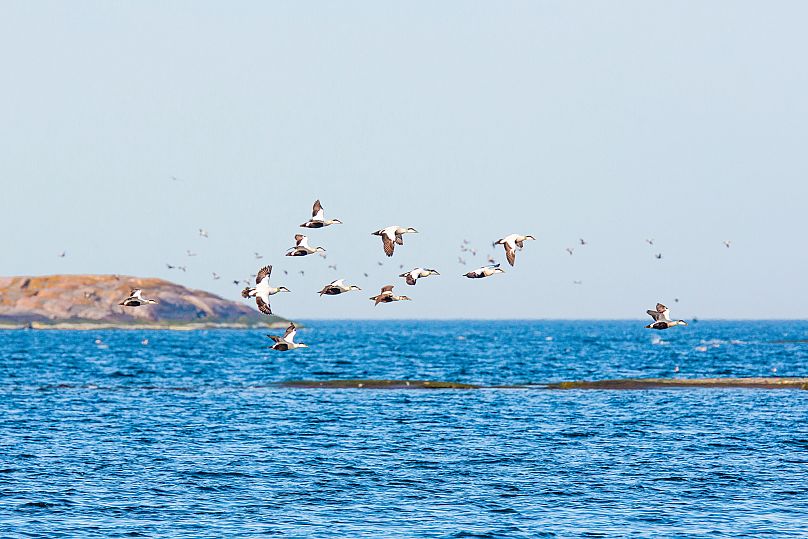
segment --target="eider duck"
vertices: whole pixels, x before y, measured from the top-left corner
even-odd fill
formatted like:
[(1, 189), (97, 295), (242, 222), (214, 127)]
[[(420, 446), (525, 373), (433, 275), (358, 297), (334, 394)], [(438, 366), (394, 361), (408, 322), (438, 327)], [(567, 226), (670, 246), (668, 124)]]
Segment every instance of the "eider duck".
[(403, 245), (403, 234), (408, 233), (417, 233), (418, 231), (410, 227), (406, 228), (394, 225), (373, 232), (372, 235), (381, 236), (385, 254), (389, 257), (393, 256), (395, 244)]
[(473, 279), (480, 278), (489, 277), (495, 274), (505, 272), (500, 268), (500, 264), (496, 264), (494, 265), (484, 266), (476, 269), (465, 274), (463, 276)]
[(343, 224), (339, 219), (334, 219), (324, 220), (324, 212), (319, 199), (314, 202), (312, 213), (312, 217), (306, 222), (300, 225), (300, 227), (307, 228), (320, 228), (335, 224)]
[(525, 240), (536, 240), (532, 235), (511, 234), (500, 239), (493, 243), (493, 246), (499, 245), (503, 245), (505, 250), (507, 260), (510, 265), (514, 267), (515, 261), (516, 249), (522, 250)]
[(338, 295), (346, 292), (353, 291), (359, 291), (362, 289), (355, 285), (347, 285), (344, 279), (338, 279), (324, 286), (324, 288), (319, 292), (320, 296), (325, 295)]
[(395, 285), (387, 285), (382, 288), (380, 294), (376, 296), (370, 297), (370, 299), (375, 301), (374, 306), (380, 303), (387, 303), (397, 301), (407, 300), (411, 300), (411, 298), (404, 296), (396, 296), (392, 291)]
[(687, 326), (688, 324), (683, 320), (671, 320), (669, 316), (669, 309), (664, 305), (658, 302), (654, 310), (647, 310), (647, 314), (651, 316), (654, 320), (654, 324), (650, 324), (644, 327), (648, 329), (664, 330), (679, 325)]
[(399, 275), (399, 277), (403, 277), (408, 285), (414, 285), (417, 283), (417, 279), (427, 277), (433, 275), (441, 275), (436, 270), (432, 269), (428, 269), (417, 267), (407, 272)]
[(295, 343), (294, 338), (297, 330), (294, 323), (290, 323), (282, 337), (271, 335), (266, 335), (275, 342), (270, 348), (279, 351), (284, 351), (293, 350), (299, 348), (307, 348), (309, 345), (302, 343)]
[(120, 301), (119, 305), (129, 307), (136, 307), (144, 305), (153, 304), (159, 303), (155, 300), (142, 298), (142, 289), (133, 289), (128, 297), (121, 302)]
[(282, 292), (291, 292), (287, 288), (282, 286), (277, 288), (269, 286), (269, 281), (272, 269), (271, 264), (260, 269), (255, 279), (256, 287), (245, 287), (241, 294), (243, 298), (255, 297), (257, 306), (260, 312), (269, 315), (273, 314), (269, 303), (269, 296)]
[(300, 234), (295, 235), (296, 246), (289, 249), (285, 256), (304, 256), (316, 253), (325, 252), (326, 250), (322, 247), (313, 247), (309, 246), (307, 236)]

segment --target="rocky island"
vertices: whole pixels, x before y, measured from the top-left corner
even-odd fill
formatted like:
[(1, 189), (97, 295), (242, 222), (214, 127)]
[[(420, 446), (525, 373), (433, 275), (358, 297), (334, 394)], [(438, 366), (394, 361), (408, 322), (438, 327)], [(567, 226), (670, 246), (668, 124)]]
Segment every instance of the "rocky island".
[[(144, 278), (120, 275), (53, 275), (49, 276), (30, 276), (0, 277), (0, 329), (96, 329), (111, 328), (134, 329), (159, 329), (260, 328), (285, 326), (289, 321), (281, 317), (263, 315), (247, 304), (228, 300), (208, 292), (191, 289), (159, 278)], [(158, 304), (133, 308), (117, 305), (135, 288), (143, 288), (145, 297), (157, 299)]]

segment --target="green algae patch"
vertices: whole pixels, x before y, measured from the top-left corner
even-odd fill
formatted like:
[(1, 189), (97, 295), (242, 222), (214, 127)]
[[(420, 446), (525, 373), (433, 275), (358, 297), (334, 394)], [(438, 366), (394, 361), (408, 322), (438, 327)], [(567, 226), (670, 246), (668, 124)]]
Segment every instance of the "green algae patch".
[(749, 377), (747, 378), (696, 378), (692, 379), (676, 378), (621, 379), (590, 381), (570, 381), (547, 384), (546, 389), (593, 389), (628, 390), (670, 388), (741, 388), (764, 389), (808, 389), (808, 377)]
[(482, 386), (454, 382), (413, 380), (383, 380), (361, 379), (352, 379), (348, 380), (310, 380), (281, 382), (278, 386), (289, 388), (313, 388), (336, 389), (450, 389), (478, 389)]

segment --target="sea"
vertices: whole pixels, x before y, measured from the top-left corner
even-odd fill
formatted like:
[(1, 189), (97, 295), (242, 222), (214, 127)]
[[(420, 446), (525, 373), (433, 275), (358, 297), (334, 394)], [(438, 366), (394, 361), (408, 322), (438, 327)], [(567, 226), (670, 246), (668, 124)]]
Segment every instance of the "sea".
[[(0, 331), (0, 538), (69, 538), (90, 537), (219, 538), (263, 537), (318, 538), (808, 537), (808, 391), (713, 388), (622, 390), (551, 390), (541, 385), (548, 382), (643, 377), (808, 376), (808, 321), (703, 321), (661, 332), (643, 329), (643, 321), (311, 321), (297, 334), (310, 348), (287, 352), (273, 352), (263, 330), (168, 331)], [(343, 389), (283, 387), (283, 381), (379, 379), (450, 381), (481, 385), (483, 389)]]

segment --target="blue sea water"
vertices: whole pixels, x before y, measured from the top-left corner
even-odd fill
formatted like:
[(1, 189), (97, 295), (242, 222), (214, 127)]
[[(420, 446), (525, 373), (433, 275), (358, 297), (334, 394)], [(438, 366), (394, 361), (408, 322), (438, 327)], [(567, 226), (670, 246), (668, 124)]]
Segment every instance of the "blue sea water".
[(642, 322), (421, 322), (311, 321), (297, 336), (312, 347), (283, 354), (266, 349), (269, 342), (260, 331), (9, 331), (0, 333), (0, 537), (303, 537), (336, 538), (393, 537), (467, 538), (600, 537), (808, 537), (808, 390), (676, 389), (634, 391), (517, 389), (444, 390), (288, 389), (273, 384), (291, 380), (363, 378), (430, 379), (497, 385), (627, 377), (671, 377), (808, 375), (808, 343), (790, 342), (808, 338), (808, 322), (703, 322), (663, 332), (642, 329)]

